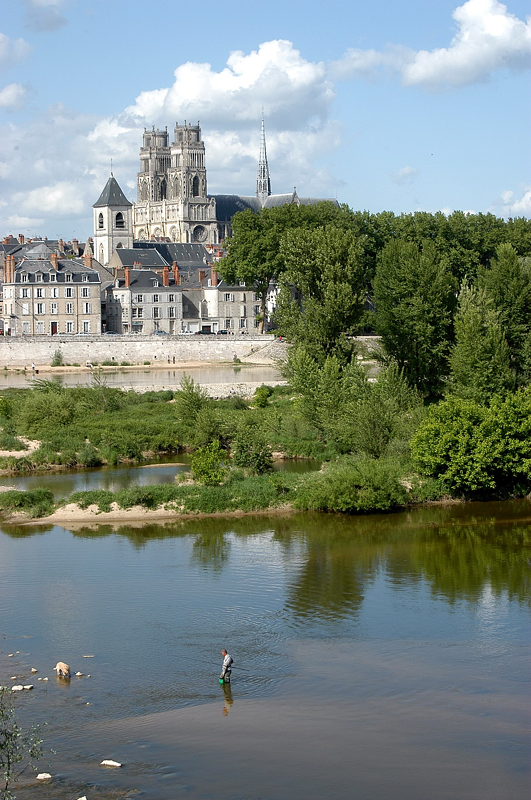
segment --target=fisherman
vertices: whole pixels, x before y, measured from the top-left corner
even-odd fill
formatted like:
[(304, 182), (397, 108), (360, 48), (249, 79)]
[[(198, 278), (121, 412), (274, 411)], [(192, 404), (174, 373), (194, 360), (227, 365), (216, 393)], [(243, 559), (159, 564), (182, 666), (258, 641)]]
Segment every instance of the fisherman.
[(230, 683), (231, 671), (231, 666), (233, 662), (232, 657), (228, 653), (226, 649), (222, 649), (221, 654), (223, 657), (223, 661), (222, 670), (220, 676), (220, 683)]

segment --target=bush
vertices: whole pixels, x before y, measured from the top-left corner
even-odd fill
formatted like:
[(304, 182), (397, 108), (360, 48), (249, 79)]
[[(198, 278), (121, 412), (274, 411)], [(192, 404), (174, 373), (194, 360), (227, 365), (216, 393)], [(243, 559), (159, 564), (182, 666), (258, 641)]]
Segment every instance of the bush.
[(264, 440), (256, 424), (250, 423), (244, 423), (237, 432), (232, 443), (232, 458), (235, 466), (252, 470), (256, 474), (260, 474), (271, 471), (272, 467), (272, 455), (270, 446)]
[(33, 518), (48, 515), (53, 511), (54, 503), (53, 493), (49, 490), (41, 488), (30, 491), (22, 491), (12, 490), (0, 493), (0, 509), (10, 512), (19, 511), (23, 511)]
[(527, 494), (531, 489), (531, 388), (505, 397), (495, 396), (488, 407), (474, 401), (452, 397), (430, 409), (425, 419), (412, 439), (411, 450), (415, 465), (425, 474), (443, 480), (451, 493), (457, 496), (477, 498), (520, 496)]
[(60, 350), (56, 350), (53, 355), (53, 357), (51, 361), (51, 365), (52, 367), (56, 367), (63, 366), (64, 364), (62, 353)]
[(307, 477), (301, 485), (295, 499), (295, 505), (299, 508), (309, 510), (337, 511), (346, 513), (388, 511), (406, 503), (408, 498), (406, 490), (400, 483), (400, 473), (396, 464), (387, 460), (364, 457), (357, 459), (346, 457), (328, 466), (319, 473), (314, 473)]
[(258, 407), (263, 408), (267, 406), (269, 401), (269, 398), (273, 395), (273, 391), (272, 387), (266, 385), (262, 385), (255, 390), (254, 399), (254, 404)]
[(192, 454), (190, 462), (193, 479), (207, 486), (213, 486), (220, 484), (227, 472), (228, 464), (228, 457), (226, 452), (221, 448), (220, 443), (216, 441), (200, 448)]
[(180, 384), (180, 389), (174, 393), (175, 407), (175, 411), (178, 419), (187, 424), (192, 425), (201, 409), (205, 408), (209, 401), (206, 391), (189, 376), (183, 375)]
[(81, 465), (87, 467), (97, 467), (102, 465), (102, 459), (96, 448), (87, 442), (79, 452), (77, 456), (77, 462)]

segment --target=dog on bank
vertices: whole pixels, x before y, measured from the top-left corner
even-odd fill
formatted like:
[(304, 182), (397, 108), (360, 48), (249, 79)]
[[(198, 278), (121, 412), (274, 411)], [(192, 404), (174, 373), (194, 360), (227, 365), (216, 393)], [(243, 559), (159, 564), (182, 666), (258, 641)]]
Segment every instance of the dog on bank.
[(64, 677), (71, 677), (70, 667), (66, 663), (59, 661), (54, 668), (56, 672), (57, 676)]

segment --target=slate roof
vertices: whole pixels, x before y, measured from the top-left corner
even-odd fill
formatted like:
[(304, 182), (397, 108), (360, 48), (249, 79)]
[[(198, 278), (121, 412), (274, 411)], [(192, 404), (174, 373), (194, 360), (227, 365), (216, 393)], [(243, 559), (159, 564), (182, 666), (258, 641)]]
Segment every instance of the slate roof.
[[(161, 276), (151, 270), (141, 269), (130, 269), (130, 289), (141, 290), (145, 291), (147, 290), (159, 293), (162, 291), (173, 291), (177, 288), (173, 282), (173, 278), (170, 272), (170, 285), (166, 287), (162, 284), (162, 280)], [(123, 290), (125, 288), (125, 279), (121, 278), (113, 283), (114, 288)], [(154, 286), (153, 281), (158, 281), (159, 286)]]
[(97, 202), (93, 206), (94, 208), (108, 206), (132, 206), (132, 204), (125, 196), (122, 190), (113, 175), (111, 175), (108, 180)]
[(49, 282), (49, 274), (55, 271), (57, 283), (64, 283), (66, 273), (72, 273), (72, 282), (76, 283), (81, 281), (81, 275), (86, 274), (90, 283), (100, 283), (102, 279), (97, 269), (86, 267), (82, 260), (74, 259), (62, 259), (58, 260), (58, 266), (57, 270), (54, 269), (50, 260), (42, 259), (24, 259), (16, 266), (15, 273), (15, 283), (22, 283), (22, 273), (28, 273), (28, 283), (35, 283), (35, 275), (38, 271), (43, 274), (43, 283)]
[(118, 248), (113, 252), (112, 259), (113, 264), (118, 259), (122, 267), (128, 266), (133, 269), (135, 262), (140, 263), (141, 267), (145, 269), (154, 268), (160, 269), (167, 265), (167, 261), (162, 256), (156, 248), (144, 249)]
[(262, 207), (267, 208), (281, 207), (288, 204), (314, 205), (321, 202), (331, 202), (338, 206), (337, 200), (328, 198), (314, 198), (310, 197), (300, 198), (295, 190), (293, 192), (282, 194), (273, 194), (266, 197), (263, 204), (257, 196), (223, 195), (214, 195), (216, 202), (216, 217), (219, 222), (231, 220), (235, 213), (248, 209), (258, 213)]
[(203, 244), (189, 243), (176, 243), (145, 241), (134, 241), (134, 250), (135, 254), (146, 250), (157, 251), (160, 255), (168, 264), (171, 268), (173, 261), (177, 261), (179, 268), (190, 269), (204, 268), (208, 266), (212, 263), (213, 258)]

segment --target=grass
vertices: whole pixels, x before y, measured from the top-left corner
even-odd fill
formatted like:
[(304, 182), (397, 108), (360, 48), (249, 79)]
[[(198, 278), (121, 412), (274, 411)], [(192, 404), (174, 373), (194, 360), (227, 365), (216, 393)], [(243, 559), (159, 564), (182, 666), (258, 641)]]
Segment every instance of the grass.
[(30, 491), (20, 491), (12, 490), (0, 493), (0, 510), (4, 512), (11, 513), (19, 511), (24, 512), (33, 518), (45, 516), (51, 513), (54, 509), (54, 499), (51, 491), (42, 488)]

